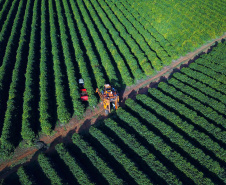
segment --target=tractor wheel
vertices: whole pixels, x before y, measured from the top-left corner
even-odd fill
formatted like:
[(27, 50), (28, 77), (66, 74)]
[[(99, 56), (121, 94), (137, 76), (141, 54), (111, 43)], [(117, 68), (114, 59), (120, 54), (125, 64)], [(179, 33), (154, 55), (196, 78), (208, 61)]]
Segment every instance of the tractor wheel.
[(109, 111), (107, 110), (105, 110), (105, 115), (108, 115), (109, 113)]

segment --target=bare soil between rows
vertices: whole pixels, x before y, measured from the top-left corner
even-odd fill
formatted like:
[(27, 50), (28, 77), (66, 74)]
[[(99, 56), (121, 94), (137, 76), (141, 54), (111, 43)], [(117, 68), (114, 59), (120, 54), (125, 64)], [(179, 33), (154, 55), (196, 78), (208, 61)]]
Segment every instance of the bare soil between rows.
[[(205, 45), (193, 52), (189, 53), (185, 56), (182, 57), (177, 60), (172, 62), (171, 65), (165, 67), (156, 75), (145, 80), (141, 81), (136, 84), (126, 88), (123, 92), (120, 92), (120, 106), (125, 106), (125, 100), (129, 98), (135, 99), (137, 94), (145, 94), (148, 92), (148, 88), (152, 87), (156, 87), (158, 83), (162, 81), (166, 81), (174, 72), (178, 72), (181, 68), (186, 67), (200, 56), (201, 54), (210, 52), (214, 46), (216, 42), (226, 38), (226, 35), (223, 36)], [(98, 121), (107, 118), (104, 111), (103, 107), (101, 103), (99, 103), (94, 110), (87, 110), (84, 115), (83, 119), (79, 120), (75, 118), (72, 118), (67, 125), (63, 126), (59, 126), (54, 129), (55, 134), (51, 136), (41, 136), (40, 141), (50, 145), (48, 149), (44, 152), (49, 153), (52, 152), (56, 144), (63, 142), (66, 143), (71, 141), (71, 136), (75, 133), (87, 132), (91, 125), (98, 123)], [(22, 149), (20, 148), (16, 149), (15, 154), (11, 160), (7, 160), (0, 164), (0, 179), (4, 178), (18, 169), (21, 165), (25, 165), (30, 162), (37, 159), (38, 154), (43, 151), (39, 151), (35, 146), (30, 148)], [(9, 167), (13, 165), (15, 167)]]

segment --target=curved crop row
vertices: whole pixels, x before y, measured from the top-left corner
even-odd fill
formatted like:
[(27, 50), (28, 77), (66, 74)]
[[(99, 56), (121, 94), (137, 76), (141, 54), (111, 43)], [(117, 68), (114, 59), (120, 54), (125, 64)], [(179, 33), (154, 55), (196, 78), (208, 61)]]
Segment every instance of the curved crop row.
[(135, 78), (136, 80), (140, 79), (144, 77), (143, 73), (134, 57), (127, 46), (125, 42), (121, 37), (119, 34), (119, 33), (113, 25), (107, 16), (107, 15), (102, 9), (96, 1), (92, 1), (91, 3), (92, 3), (102, 20), (105, 26), (109, 31), (114, 41), (125, 58), (128, 65), (129, 65), (131, 72)]
[(82, 1), (80, 0), (78, 1), (77, 2), (84, 20), (93, 39), (95, 46), (97, 49), (98, 53), (99, 53), (102, 65), (104, 68), (109, 79), (110, 83), (114, 81), (116, 87), (117, 86), (119, 85), (119, 81), (115, 70), (105, 48), (103, 43), (100, 38), (91, 20), (91, 19), (85, 9)]
[(75, 160), (69, 153), (62, 143), (57, 145), (56, 144), (55, 148), (60, 157), (65, 163), (69, 168), (73, 175), (81, 185), (83, 184), (87, 185), (91, 185), (92, 184), (87, 175), (78, 164)]
[(218, 102), (222, 102), (222, 103), (226, 104), (226, 95), (224, 95), (212, 88), (207, 85), (204, 84), (191, 78), (192, 77), (189, 77), (181, 73), (174, 73), (173, 76), (173, 78), (179, 80), (185, 84), (189, 85), (190, 86), (207, 95), (218, 100)]
[(148, 128), (139, 122), (139, 120), (121, 108), (119, 108), (117, 112), (118, 117), (132, 127), (142, 136), (148, 141), (148, 143), (154, 146), (156, 150), (160, 151), (166, 158), (170, 161), (181, 171), (189, 178), (193, 180), (195, 184), (213, 184), (209, 178), (204, 177), (202, 173), (196, 169), (196, 168), (177, 152), (164, 142), (163, 139), (158, 136), (153, 132), (149, 130), (148, 129)]
[(103, 38), (117, 65), (118, 69), (119, 70), (122, 77), (123, 82), (127, 85), (129, 86), (133, 84), (134, 83), (129, 71), (124, 61), (117, 50), (117, 49), (114, 44), (112, 39), (110, 37), (107, 30), (104, 26), (94, 9), (90, 2), (88, 1), (84, 1), (84, 2), (92, 17), (92, 18), (94, 21), (99, 30), (102, 35)]
[[(130, 6), (126, 6), (126, 8), (122, 3), (124, 2), (116, 1), (111, 1), (116, 4), (116, 5), (121, 11), (128, 20), (138, 32), (142, 35), (143, 39), (145, 39), (142, 41), (141, 39), (140, 42), (144, 42), (144, 41), (145, 40), (150, 47), (151, 49), (152, 47), (154, 51), (152, 51), (157, 53), (157, 54), (161, 59), (164, 65), (165, 64), (169, 64), (171, 63), (171, 59), (168, 55), (168, 54), (153, 37), (149, 32), (145, 29), (144, 28), (133, 16), (127, 9), (131, 8)], [(152, 61), (152, 57), (151, 56), (151, 60), (149, 57), (150, 61)], [(129, 31), (130, 31), (130, 29), (126, 29)], [(153, 56), (153, 57), (157, 57), (155, 56)]]
[(51, 183), (51, 184), (62, 185), (63, 183), (62, 179), (59, 176), (53, 167), (49, 158), (43, 154), (39, 154), (38, 158), (38, 162), (39, 164), (46, 176), (50, 179)]
[(118, 126), (118, 123), (117, 123), (110, 119), (108, 119), (104, 121), (106, 126), (117, 134), (120, 138), (125, 143), (135, 152), (147, 163), (150, 168), (154, 171), (169, 184), (174, 184), (178, 185), (183, 183), (179, 181), (176, 176), (169, 171), (156, 157), (136, 140), (132, 135), (127, 133), (124, 129)]
[[(121, 36), (125, 40), (133, 54), (136, 56), (141, 67), (147, 76), (148, 75), (152, 75), (154, 72), (150, 63), (144, 53), (142, 49), (143, 49), (142, 45), (139, 46), (135, 40), (130, 36), (131, 32), (125, 29), (125, 28), (119, 20), (114, 13), (116, 13), (117, 8), (112, 11), (111, 8), (116, 6), (112, 4), (111, 3), (111, 7), (108, 6), (104, 1), (105, 0), (99, 0), (99, 3), (102, 7), (108, 16), (111, 20), (115, 27), (117, 29)], [(155, 69), (156, 67), (156, 70), (160, 70), (161, 68), (161, 66), (159, 66), (155, 65), (155, 63), (156, 62), (156, 64), (159, 64), (161, 63), (159, 59), (157, 57), (155, 61), (154, 61), (152, 57), (153, 62), (152, 64)], [(134, 31), (132, 36), (136, 38), (137, 36), (138, 35), (134, 35)], [(131, 25), (130, 29), (134, 28)], [(142, 36), (140, 39), (144, 40), (143, 39)], [(120, 17), (120, 19), (122, 18), (124, 17)], [(142, 44), (145, 44), (145, 40), (144, 43)], [(151, 53), (151, 51), (148, 52)], [(126, 32), (128, 31), (129, 33)]]
[(222, 86), (222, 84), (211, 78), (206, 75), (203, 74), (199, 72), (193, 70), (189, 68), (183, 68), (181, 71), (181, 72), (190, 77), (194, 79), (196, 79), (201, 82), (217, 90), (218, 91), (219, 91), (224, 94), (226, 94), (225, 91), (226, 93), (226, 87)]
[(215, 110), (216, 110), (225, 115), (226, 107), (223, 103), (219, 102), (214, 99), (207, 96), (199, 91), (198, 91), (191, 87), (182, 83), (176, 79), (174, 78), (168, 81), (169, 84), (174, 86), (174, 87), (178, 89), (182, 92), (188, 95), (191, 95), (191, 97), (196, 99), (201, 102), (205, 104), (207, 104), (214, 109), (216, 109), (211, 111), (215, 112)]
[[(12, 4), (8, 13), (7, 16), (6, 20), (5, 20), (0, 33), (0, 43), (2, 43), (4, 41), (6, 32), (9, 31), (9, 23), (11, 18), (12, 20), (13, 13), (15, 10), (18, 0), (14, 0), (12, 3)], [(18, 17), (18, 15), (21, 9), (21, 7), (23, 3), (23, 2), (20, 1), (20, 5), (19, 3), (17, 14), (16, 17)], [(14, 26), (16, 22), (15, 19), (13, 24)]]
[(163, 61), (161, 61), (155, 51), (151, 50), (149, 45), (146, 43), (144, 38), (140, 34), (134, 26), (134, 25), (130, 23), (124, 15), (118, 8), (118, 7), (111, 2), (110, 1), (106, 1), (106, 2), (111, 9), (115, 16), (119, 21), (119, 22), (123, 23), (123, 25), (128, 33), (131, 35), (137, 44), (141, 49), (147, 57), (148, 60), (140, 65), (142, 66), (140, 67), (144, 66), (143, 69), (146, 73), (147, 76), (150, 70), (151, 71), (152, 71), (152, 67), (149, 62), (150, 61), (154, 68), (158, 71), (162, 68), (162, 65)]
[(71, 7), (73, 11), (74, 19), (76, 20), (80, 35), (81, 35), (82, 39), (83, 42), (86, 49), (86, 52), (88, 56), (94, 73), (97, 84), (97, 86), (99, 89), (102, 88), (103, 84), (105, 84), (106, 80), (105, 79), (103, 70), (99, 67), (99, 62), (95, 53), (92, 47), (91, 41), (89, 35), (88, 37), (87, 31), (80, 15), (79, 16), (79, 11), (76, 4), (77, 3), (72, 0), (70, 0)]
[[(4, 15), (6, 12), (10, 2), (12, 1), (8, 0), (4, 1), (3, 0), (0, 2), (0, 7), (1, 7), (0, 12), (0, 24), (1, 22), (0, 28), (0, 30), (3, 24), (3, 19)], [(4, 5), (3, 3), (4, 2)], [(2, 5), (2, 8), (1, 6)]]
[[(133, 110), (152, 125), (156, 127), (162, 134), (170, 139), (170, 141), (174, 143), (202, 165), (206, 167), (206, 168), (220, 177), (223, 178), (223, 175), (225, 172), (218, 162), (213, 160), (210, 156), (206, 155), (202, 150), (196, 147), (188, 140), (184, 139), (183, 135), (180, 134), (172, 129), (172, 127), (161, 121), (154, 115), (132, 100), (130, 98), (126, 103), (126, 104), (129, 108)], [(145, 104), (147, 103), (149, 107), (151, 107), (149, 106), (155, 107), (155, 111), (162, 116), (163, 116), (174, 124), (176, 122), (181, 122), (180, 118), (176, 117), (173, 113), (168, 111), (162, 107), (160, 106), (145, 95), (137, 95), (137, 99), (141, 101)], [(210, 143), (211, 143), (215, 150), (215, 155), (222, 159), (226, 161), (224, 155), (225, 151), (216, 144), (216, 146), (213, 145), (214, 144), (209, 138)], [(210, 145), (207, 144), (203, 145), (205, 146), (205, 147)]]
[(151, 185), (152, 184), (146, 175), (137, 168), (134, 162), (129, 159), (125, 154), (117, 145), (110, 141), (110, 139), (99, 130), (97, 128), (93, 127), (91, 127), (89, 131), (89, 133), (99, 141), (109, 152), (125, 169), (136, 182), (137, 183), (143, 185), (143, 184), (147, 184)]
[[(208, 107), (190, 97), (191, 96), (186, 95), (181, 92), (177, 90), (173, 87), (168, 85), (165, 83), (159, 83), (158, 88), (165, 92), (170, 94), (171, 95), (175, 98), (178, 99), (183, 102), (190, 107), (195, 110), (195, 114), (197, 114), (197, 112), (202, 114), (199, 117), (205, 118), (201, 121), (207, 123), (209, 122), (206, 119), (207, 118), (220, 125), (226, 128), (226, 123), (225, 118), (221, 115), (220, 115), (215, 111), (208, 106)], [(221, 129), (215, 126), (213, 125), (215, 124), (210, 124), (209, 129), (210, 127), (216, 131), (217, 130), (219, 131), (213, 135), (217, 135), (220, 137), (216, 137), (222, 139), (225, 141), (223, 138), (223, 133)]]
[(85, 142), (79, 134), (75, 134), (72, 136), (72, 140), (75, 145), (79, 147), (84, 154), (90, 159), (93, 164), (104, 177), (108, 182), (110, 184), (122, 184), (123, 182), (122, 180), (118, 178), (114, 172), (107, 164), (107, 163), (100, 158), (95, 150), (86, 142)]
[(177, 55), (178, 55), (174, 48), (173, 47), (169, 42), (169, 41), (165, 39), (165, 37), (158, 32), (146, 19), (146, 17), (141, 16), (141, 13), (143, 12), (137, 11), (137, 9), (138, 7), (131, 4), (130, 3), (128, 0), (123, 0), (125, 1), (121, 1), (121, 2), (131, 13), (136, 19), (136, 20), (142, 24), (144, 29), (154, 37), (148, 37), (151, 39), (150, 42), (155, 43), (157, 43), (158, 42), (161, 46), (162, 47), (169, 53), (173, 60), (174, 59), (178, 57)]
[(32, 185), (33, 183), (28, 175), (25, 171), (23, 166), (21, 166), (17, 171), (17, 175), (19, 176), (19, 180), (22, 185)]

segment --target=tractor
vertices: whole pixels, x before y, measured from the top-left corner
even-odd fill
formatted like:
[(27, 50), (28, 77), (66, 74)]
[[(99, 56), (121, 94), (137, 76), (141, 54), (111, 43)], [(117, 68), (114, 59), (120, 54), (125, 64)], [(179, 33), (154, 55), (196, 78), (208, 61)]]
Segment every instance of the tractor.
[(100, 92), (98, 88), (96, 88), (96, 93), (98, 93), (102, 102), (104, 106), (105, 111), (105, 115), (108, 115), (110, 112), (111, 107), (112, 107), (116, 110), (118, 109), (119, 105), (119, 96), (117, 92), (118, 91), (114, 89), (111, 85), (107, 84), (104, 85), (104, 90)]
[(88, 96), (87, 91), (84, 87), (84, 80), (83, 79), (79, 79), (79, 85), (80, 93), (80, 97), (82, 101), (88, 101)]

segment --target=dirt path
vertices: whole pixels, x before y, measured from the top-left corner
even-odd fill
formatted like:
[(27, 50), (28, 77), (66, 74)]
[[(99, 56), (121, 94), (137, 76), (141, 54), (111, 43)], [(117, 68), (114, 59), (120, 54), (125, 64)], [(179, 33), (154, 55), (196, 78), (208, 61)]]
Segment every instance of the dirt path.
[[(205, 45), (193, 52), (187, 54), (186, 56), (182, 57), (175, 61), (173, 61), (171, 65), (163, 68), (158, 74), (150, 78), (135, 85), (126, 88), (125, 91), (120, 93), (121, 105), (122, 107), (127, 98), (135, 98), (137, 93), (146, 93), (149, 87), (152, 87), (158, 83), (167, 79), (173, 72), (177, 71), (183, 67), (186, 66), (194, 60), (200, 53), (205, 52), (205, 53), (213, 47), (211, 47), (215, 42), (226, 38), (226, 35), (225, 35)], [(87, 131), (91, 125), (95, 123), (99, 120), (105, 118), (103, 106), (99, 103), (93, 111), (89, 110), (86, 111), (83, 120), (77, 120), (76, 118), (72, 118), (66, 126), (59, 127), (55, 128), (55, 134), (52, 136), (41, 136), (39, 140), (51, 145), (46, 152), (51, 152), (56, 144), (63, 142), (68, 142), (73, 134), (76, 132), (80, 132)], [(33, 155), (39, 150), (31, 148), (18, 152), (13, 159), (9, 161), (5, 161), (4, 163), (0, 164), (0, 171), (7, 171), (3, 174), (0, 173), (0, 179), (11, 173), (17, 169), (21, 164), (16, 165), (13, 169), (10, 169), (9, 166), (17, 164), (21, 160), (26, 159), (25, 163), (36, 159), (38, 157)]]

